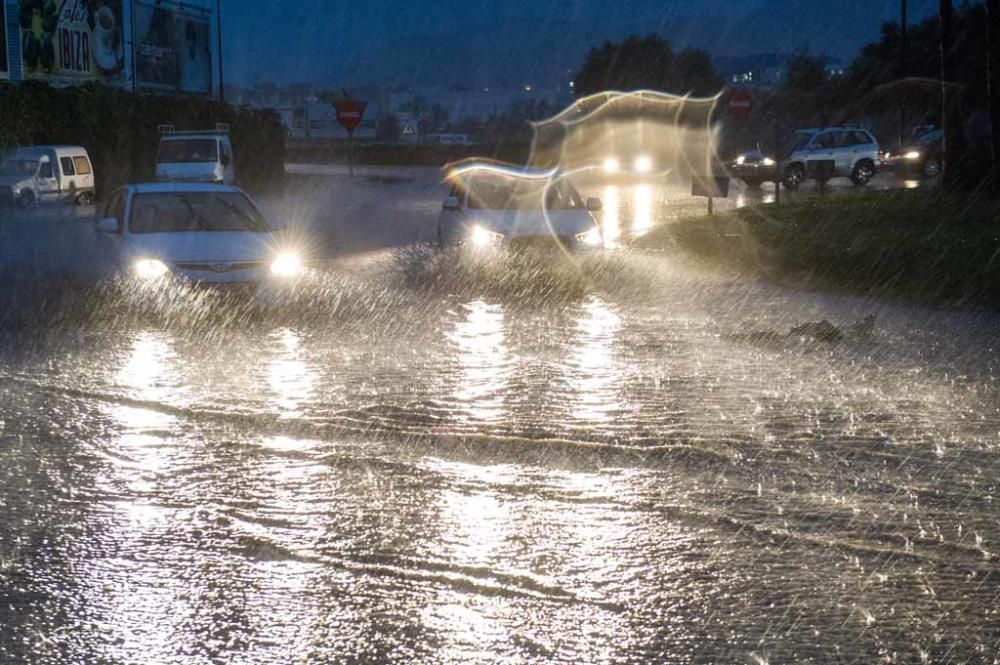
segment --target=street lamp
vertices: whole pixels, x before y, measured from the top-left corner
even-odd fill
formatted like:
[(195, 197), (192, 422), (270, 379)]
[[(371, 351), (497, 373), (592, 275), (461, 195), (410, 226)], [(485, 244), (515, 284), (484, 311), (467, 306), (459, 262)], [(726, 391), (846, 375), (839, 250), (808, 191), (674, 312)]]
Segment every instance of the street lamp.
[(217, 9), (216, 16), (217, 25), (218, 57), (219, 79), (219, 100), (224, 103), (225, 102), (224, 83), (224, 65), (223, 50), (222, 27), (221, 0), (216, 0)]

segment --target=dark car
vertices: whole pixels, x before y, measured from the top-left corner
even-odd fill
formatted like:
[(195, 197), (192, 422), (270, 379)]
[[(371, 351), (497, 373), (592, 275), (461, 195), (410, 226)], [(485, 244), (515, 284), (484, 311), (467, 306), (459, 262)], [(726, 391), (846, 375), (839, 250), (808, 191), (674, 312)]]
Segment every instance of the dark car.
[(898, 174), (904, 176), (920, 176), (928, 178), (933, 178), (940, 174), (942, 165), (943, 135), (943, 129), (931, 129), (924, 131), (916, 131), (908, 144), (897, 153), (890, 153), (885, 157), (890, 168)]
[(758, 146), (743, 153), (728, 163), (729, 170), (733, 177), (743, 181), (748, 187), (755, 188), (766, 182), (776, 182), (779, 172), (778, 163), (775, 159), (766, 155)]

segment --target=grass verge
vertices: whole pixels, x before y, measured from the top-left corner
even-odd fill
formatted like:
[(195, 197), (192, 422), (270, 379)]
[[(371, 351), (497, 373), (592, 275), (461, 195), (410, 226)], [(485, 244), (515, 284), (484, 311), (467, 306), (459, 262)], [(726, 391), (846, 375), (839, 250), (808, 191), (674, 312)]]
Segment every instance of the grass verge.
[(784, 284), (804, 288), (843, 291), (862, 295), (936, 304), (1000, 307), (1000, 203), (932, 190), (872, 192), (862, 196), (837, 199), (814, 199), (742, 209), (713, 217), (690, 218), (660, 227), (641, 239), (638, 247), (649, 249), (676, 247), (710, 265), (763, 277)]

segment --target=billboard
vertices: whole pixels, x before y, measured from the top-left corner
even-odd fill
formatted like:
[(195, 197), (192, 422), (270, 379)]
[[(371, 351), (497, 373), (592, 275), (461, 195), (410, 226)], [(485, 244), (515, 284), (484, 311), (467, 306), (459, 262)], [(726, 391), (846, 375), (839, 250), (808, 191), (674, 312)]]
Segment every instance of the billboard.
[(5, 80), (9, 78), (8, 52), (6, 36), (6, 9), (3, 0), (0, 0), (0, 80)]
[(122, 0), (18, 0), (23, 75), (24, 79), (43, 79), (55, 84), (94, 81), (117, 83), (122, 81), (124, 62), (123, 19)]
[(212, 43), (211, 17), (207, 12), (200, 13), (138, 2), (134, 5), (135, 41), (136, 45), (135, 56), (136, 82), (139, 89), (167, 92), (178, 92), (211, 95), (213, 90)]

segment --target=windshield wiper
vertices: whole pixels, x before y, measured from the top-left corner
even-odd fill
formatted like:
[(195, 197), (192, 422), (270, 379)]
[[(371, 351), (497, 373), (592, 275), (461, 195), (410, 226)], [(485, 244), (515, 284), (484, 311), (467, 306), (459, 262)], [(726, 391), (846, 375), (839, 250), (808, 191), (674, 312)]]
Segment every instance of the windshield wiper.
[(257, 232), (265, 232), (269, 230), (266, 224), (262, 224), (260, 220), (249, 215), (230, 202), (220, 197), (216, 196), (212, 199), (220, 203), (247, 223), (247, 227), (250, 231)]
[(191, 221), (193, 221), (202, 229), (208, 231), (212, 231), (213, 229), (210, 223), (195, 212), (194, 208), (186, 198), (181, 197), (181, 201), (188, 209)]

